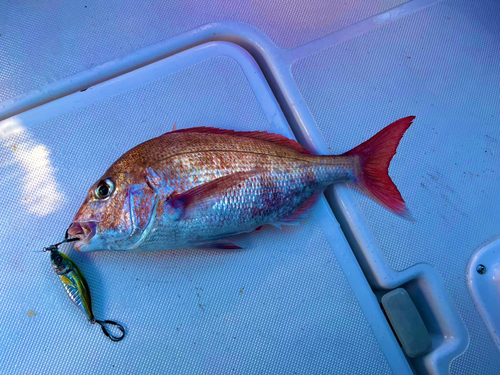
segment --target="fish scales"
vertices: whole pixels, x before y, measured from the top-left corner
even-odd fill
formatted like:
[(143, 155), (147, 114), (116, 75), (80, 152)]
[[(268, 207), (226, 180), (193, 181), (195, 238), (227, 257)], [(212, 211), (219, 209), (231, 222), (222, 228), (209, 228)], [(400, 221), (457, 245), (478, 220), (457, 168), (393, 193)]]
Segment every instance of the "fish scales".
[[(263, 223), (275, 222), (292, 214), (294, 210), (307, 200), (315, 191), (327, 181), (334, 179), (347, 181), (354, 176), (348, 172), (352, 167), (352, 160), (348, 157), (334, 160), (327, 158), (303, 154), (285, 147), (270, 147), (268, 142), (249, 138), (230, 146), (231, 139), (227, 136), (218, 137), (210, 134), (193, 137), (186, 133), (177, 135), (174, 144), (183, 144), (187, 146), (185, 150), (176, 147), (169, 153), (164, 152), (164, 142), (155, 142), (147, 151), (153, 161), (148, 166), (162, 177), (162, 196), (165, 201), (169, 196), (182, 193), (200, 185), (231, 174), (259, 169), (263, 171), (256, 176), (242, 182), (224, 192), (225, 199), (218, 202), (210, 209), (200, 210), (187, 219), (174, 222), (163, 216), (163, 207), (159, 206), (157, 216), (158, 226), (144, 243), (143, 250), (147, 250), (161, 244), (170, 243), (172, 247), (182, 246), (184, 238), (190, 238), (193, 243), (222, 236), (226, 233), (232, 234), (251, 231)], [(134, 163), (135, 153), (118, 165), (123, 171), (130, 170), (129, 165)], [(277, 201), (284, 203), (276, 206)], [(155, 150), (155, 143), (159, 150)]]

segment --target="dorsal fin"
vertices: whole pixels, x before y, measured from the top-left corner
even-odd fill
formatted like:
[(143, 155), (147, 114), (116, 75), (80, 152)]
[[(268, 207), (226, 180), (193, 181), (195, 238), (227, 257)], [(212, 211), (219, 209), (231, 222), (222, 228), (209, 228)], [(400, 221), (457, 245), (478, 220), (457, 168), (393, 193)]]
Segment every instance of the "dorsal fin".
[(285, 146), (294, 150), (300, 152), (304, 154), (311, 154), (310, 151), (305, 148), (298, 143), (294, 140), (285, 137), (279, 134), (269, 133), (266, 131), (239, 131), (229, 130), (211, 127), (196, 127), (190, 128), (176, 130), (170, 133), (187, 133), (210, 134), (215, 134), (228, 135), (251, 138), (267, 141)]

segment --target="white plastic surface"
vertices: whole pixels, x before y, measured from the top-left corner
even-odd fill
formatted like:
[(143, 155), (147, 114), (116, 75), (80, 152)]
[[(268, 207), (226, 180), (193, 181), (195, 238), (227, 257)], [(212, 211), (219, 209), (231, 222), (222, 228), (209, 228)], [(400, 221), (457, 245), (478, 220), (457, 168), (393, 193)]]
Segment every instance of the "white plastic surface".
[[(249, 236), (249, 251), (212, 251), (186, 250), (146, 253), (75, 253), (69, 245), (64, 251), (79, 265), (90, 284), (96, 318), (117, 320), (126, 327), (128, 335), (122, 342), (113, 343), (103, 336), (98, 327), (88, 324), (79, 310), (70, 302), (51, 267), (47, 254), (35, 251), (60, 239), (91, 184), (117, 157), (136, 144), (170, 130), (176, 121), (178, 129), (189, 126), (216, 126), (241, 130), (265, 130), (293, 136), (254, 60), (240, 47), (225, 42), (203, 45), (15, 116), (0, 123), (3, 133), (0, 154), (5, 189), (0, 201), (4, 208), (0, 217), (4, 227), (0, 234), (2, 300), (0, 314), (9, 317), (9, 325), (1, 325), (0, 345), (3, 349), (0, 365), (1, 373), (17, 373), (21, 367), (31, 373), (65, 373), (68, 367), (78, 373), (214, 373), (279, 373), (284, 370), (302, 373), (409, 373), (409, 367), (341, 231), (324, 199), (318, 204), (312, 217), (297, 228), (274, 229), (266, 228)], [(60, 367), (53, 371), (54, 352)]]

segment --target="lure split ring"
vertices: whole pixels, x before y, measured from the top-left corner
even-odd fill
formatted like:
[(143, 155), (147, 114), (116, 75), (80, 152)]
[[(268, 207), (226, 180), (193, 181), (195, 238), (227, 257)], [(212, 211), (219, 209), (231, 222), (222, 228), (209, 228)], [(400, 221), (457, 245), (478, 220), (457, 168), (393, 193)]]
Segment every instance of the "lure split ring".
[[(110, 320), (106, 320), (102, 321), (94, 319), (94, 321), (91, 321), (92, 325), (96, 323), (100, 325), (103, 332), (107, 337), (111, 340), (115, 342), (121, 341), (124, 337), (125, 335), (125, 331), (124, 327), (120, 324), (116, 322)], [(115, 326), (121, 331), (122, 335), (120, 336), (116, 336), (110, 333), (105, 326), (105, 324), (113, 325)]]

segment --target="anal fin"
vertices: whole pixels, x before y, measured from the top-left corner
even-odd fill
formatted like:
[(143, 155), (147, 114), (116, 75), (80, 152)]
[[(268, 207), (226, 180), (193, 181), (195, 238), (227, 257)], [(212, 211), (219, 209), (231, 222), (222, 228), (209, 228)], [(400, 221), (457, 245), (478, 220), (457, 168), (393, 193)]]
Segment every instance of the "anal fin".
[(323, 192), (323, 190), (316, 192), (309, 198), (291, 215), (283, 219), (278, 222), (270, 224), (280, 229), (282, 225), (299, 225), (299, 222), (303, 220), (307, 216), (309, 212), (317, 201), (320, 196)]
[(197, 245), (196, 248), (201, 249), (206, 249), (211, 250), (215, 249), (220, 250), (240, 250), (244, 248), (234, 243), (223, 241), (216, 241), (214, 242), (208, 242)]

